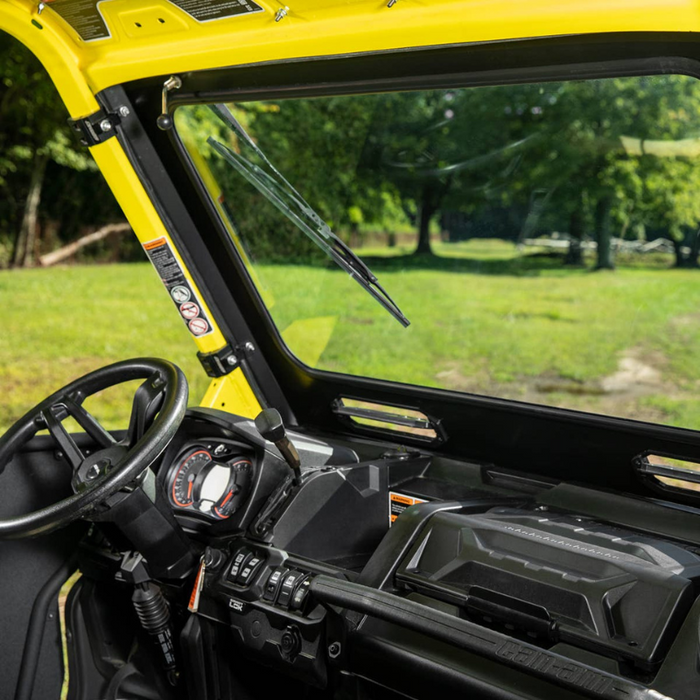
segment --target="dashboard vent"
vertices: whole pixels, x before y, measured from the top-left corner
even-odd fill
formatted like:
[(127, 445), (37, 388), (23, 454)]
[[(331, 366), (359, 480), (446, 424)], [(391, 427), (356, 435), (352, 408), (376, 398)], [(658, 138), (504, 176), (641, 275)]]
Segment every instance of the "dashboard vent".
[(358, 400), (345, 397), (340, 397), (333, 402), (332, 407), (333, 412), (352, 424), (360, 427), (406, 434), (416, 438), (432, 442), (443, 442), (445, 436), (439, 425), (439, 421), (434, 421), (423, 413), (415, 409)]
[(700, 498), (700, 462), (680, 458), (673, 456), (648, 453), (635, 457), (634, 464), (638, 472), (646, 483), (667, 493), (679, 492)]

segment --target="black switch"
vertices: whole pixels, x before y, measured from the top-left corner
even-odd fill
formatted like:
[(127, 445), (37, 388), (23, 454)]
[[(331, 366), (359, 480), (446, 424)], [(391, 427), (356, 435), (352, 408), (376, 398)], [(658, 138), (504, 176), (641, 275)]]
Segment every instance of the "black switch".
[(272, 571), (267, 581), (263, 598), (268, 601), (274, 602), (277, 596), (278, 592), (283, 576), (289, 572), (286, 568), (280, 567)]
[(246, 586), (250, 584), (263, 561), (262, 557), (254, 556), (245, 561), (238, 576), (237, 581), (240, 585)]
[(306, 577), (297, 587), (292, 596), (289, 606), (291, 610), (298, 610), (303, 612), (303, 610), (306, 604), (311, 582), (311, 577)]
[(238, 577), (247, 561), (253, 557), (253, 553), (246, 549), (241, 549), (235, 554), (233, 563), (227, 577), (228, 581), (236, 582)]
[(292, 571), (284, 577), (276, 604), (286, 607), (288, 606), (296, 587), (303, 575), (301, 572), (296, 571)]

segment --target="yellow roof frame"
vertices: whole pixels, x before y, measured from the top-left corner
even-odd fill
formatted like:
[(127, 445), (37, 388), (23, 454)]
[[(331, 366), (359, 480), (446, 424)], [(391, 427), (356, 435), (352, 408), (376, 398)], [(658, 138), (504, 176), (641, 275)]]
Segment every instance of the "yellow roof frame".
[(40, 15), (38, 0), (1, 0), (0, 5), (0, 28), (22, 41), (44, 63), (73, 117), (86, 115), (97, 108), (90, 96), (110, 86), (151, 76), (284, 59), (378, 51), (401, 48), (603, 32), (687, 32), (700, 30), (700, 2), (696, 0), (519, 0), (398, 0), (389, 8), (387, 0), (283, 0), (290, 5), (287, 14), (279, 21), (274, 20), (284, 5), (276, 0), (255, 0), (265, 11), (200, 23), (169, 0), (101, 0), (98, 7), (112, 37), (86, 42), (52, 8), (49, 0)]

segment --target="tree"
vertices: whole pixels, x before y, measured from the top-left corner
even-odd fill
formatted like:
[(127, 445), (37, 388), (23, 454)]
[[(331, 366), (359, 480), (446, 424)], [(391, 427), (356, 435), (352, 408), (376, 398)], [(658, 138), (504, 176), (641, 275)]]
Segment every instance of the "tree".
[[(565, 261), (570, 264), (582, 263), (582, 240), (588, 236), (598, 241), (596, 269), (613, 268), (612, 237), (631, 235), (646, 230), (661, 230), (682, 250), (687, 231), (698, 231), (700, 220), (700, 170), (695, 162), (700, 149), (698, 114), (699, 81), (682, 76), (639, 77), (461, 89), (444, 89), (252, 103), (234, 106), (235, 114), (275, 165), (333, 228), (349, 228), (357, 239), (366, 224), (384, 219), (389, 211), (403, 209), (418, 231), (416, 253), (431, 253), (430, 228), (438, 214), (457, 214), (452, 219), (492, 222), (497, 233), (498, 215), (512, 230), (501, 235), (514, 239), (554, 230), (569, 230), (571, 244)], [(203, 153), (226, 192), (234, 193), (231, 209), (238, 224), (256, 233), (252, 243), (259, 253), (287, 256), (305, 250), (296, 231), (255, 192), (239, 196), (248, 185), (225, 163), (207, 151), (206, 138), (211, 134), (242, 153), (246, 147), (204, 107), (183, 109), (180, 122), (193, 137), (194, 151)]]
[[(47, 168), (51, 164), (65, 170), (90, 173), (93, 181), (90, 193), (72, 191), (69, 198), (72, 202), (89, 199), (105, 202), (105, 208), (113, 218), (119, 210), (103, 182), (89, 153), (77, 144), (67, 124), (68, 114), (56, 90), (42, 66), (28, 50), (8, 35), (0, 33), (0, 54), (3, 64), (3, 72), (0, 84), (0, 199), (0, 229), (15, 233), (6, 242), (13, 249), (9, 260), (15, 267), (32, 264), (39, 246), (40, 212)], [(23, 201), (16, 198), (16, 192), (24, 190), (27, 194)]]

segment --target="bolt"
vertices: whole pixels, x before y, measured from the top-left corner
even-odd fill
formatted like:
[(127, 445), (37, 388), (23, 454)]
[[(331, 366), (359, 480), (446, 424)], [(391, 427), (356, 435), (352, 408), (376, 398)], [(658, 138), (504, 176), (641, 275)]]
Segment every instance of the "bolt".
[(121, 106), (120, 108), (119, 106), (118, 112), (119, 116), (123, 118), (127, 117), (130, 113), (129, 109), (125, 106)]
[(328, 653), (331, 659), (337, 659), (341, 652), (341, 645), (337, 642), (333, 642), (328, 648)]
[(231, 366), (235, 366), (238, 362), (236, 357), (235, 355), (231, 355), (226, 359), (227, 364)]
[(45, 2), (41, 1), (43, 2), (39, 2), (37, 9), (37, 14), (40, 15), (43, 11), (46, 5)]
[(112, 129), (112, 125), (109, 119), (105, 118), (99, 124), (100, 128), (103, 132), (107, 132), (111, 130)]
[(275, 22), (279, 22), (280, 21), (285, 17), (286, 17), (289, 11), (289, 7), (285, 6), (284, 7), (279, 9), (276, 14), (275, 18)]
[(244, 347), (246, 352), (250, 353), (254, 352), (255, 348), (254, 344), (252, 342), (248, 341), (249, 342), (246, 342)]
[(101, 472), (100, 466), (97, 464), (93, 464), (88, 469), (85, 476), (86, 480), (93, 480), (99, 476)]
[(168, 91), (181, 88), (182, 82), (179, 76), (172, 76), (165, 81), (164, 86)]
[(104, 459), (95, 463), (89, 467), (86, 473), (85, 480), (93, 480), (102, 474), (110, 465), (109, 460)]
[(389, 0), (387, 7), (390, 8), (392, 7), (396, 4), (398, 0)]

